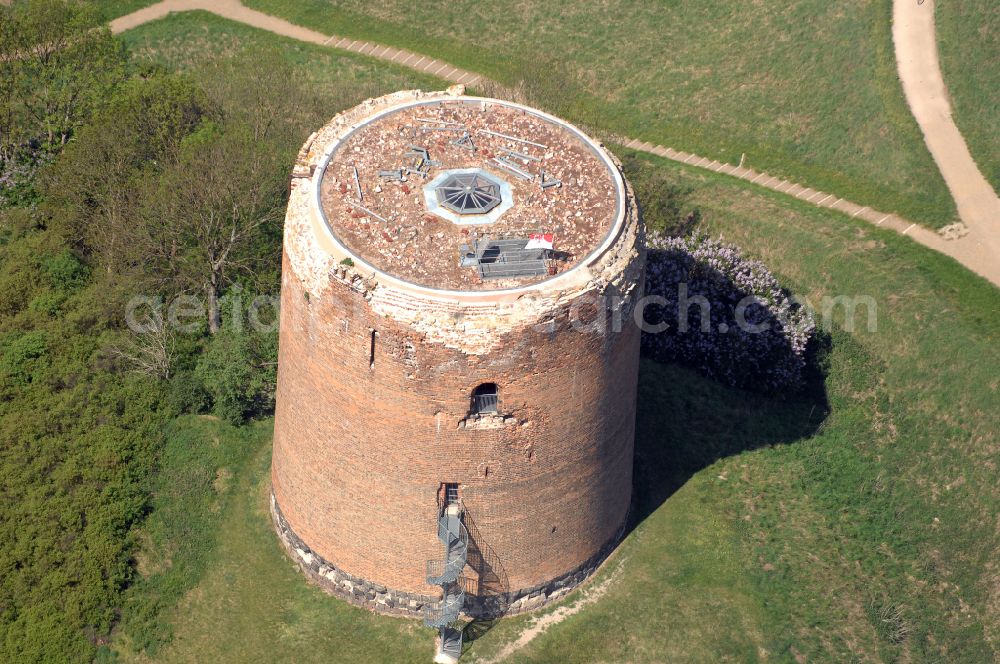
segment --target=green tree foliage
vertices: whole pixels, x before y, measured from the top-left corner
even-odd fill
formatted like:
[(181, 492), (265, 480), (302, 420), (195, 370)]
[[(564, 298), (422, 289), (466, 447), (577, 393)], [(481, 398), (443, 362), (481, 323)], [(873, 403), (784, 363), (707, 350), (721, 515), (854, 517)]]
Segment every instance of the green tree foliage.
[(630, 155), (623, 160), (623, 169), (631, 184), (638, 200), (646, 227), (650, 232), (671, 236), (680, 236), (689, 234), (697, 225), (701, 218), (701, 213), (699, 209), (690, 205), (688, 200), (692, 192), (691, 188), (681, 185), (660, 170), (643, 167), (643, 163)]
[(75, 131), (103, 104), (126, 75), (124, 50), (106, 27), (98, 24), (99, 17), (90, 5), (63, 0), (32, 0), (7, 6), (0, 5), (0, 193), (4, 202), (19, 202), (31, 197), (24, 189), (36, 167), (47, 162), (52, 154), (66, 144)]
[[(226, 124), (246, 126), (252, 141), (263, 142), (292, 158), (312, 129), (329, 119), (331, 103), (329, 96), (321, 98), (316, 90), (317, 86), (304, 80), (300, 69), (292, 68), (281, 51), (272, 48), (241, 52), (237, 57), (212, 60), (197, 68), (195, 75), (206, 94), (221, 111)], [(345, 97), (332, 99), (334, 107), (345, 107), (357, 102), (356, 92), (345, 86)]]
[(136, 222), (145, 197), (166, 165), (175, 161), (183, 140), (198, 127), (207, 112), (205, 98), (190, 80), (160, 72), (149, 72), (129, 80), (95, 116), (92, 122), (79, 130), (73, 142), (43, 180), (46, 199), (50, 204), (60, 206), (61, 222), (77, 246), (85, 251), (94, 265), (110, 273), (145, 272), (148, 265), (150, 239), (155, 230)]
[[(93, 278), (53, 231), (36, 229), (0, 247), (0, 281), (18, 281), (17, 296), (8, 300), (0, 313), (0, 483), (5, 498), (0, 502), (0, 662), (90, 662), (98, 642), (107, 635), (116, 618), (121, 593), (131, 578), (132, 528), (144, 517), (148, 498), (147, 482), (153, 469), (162, 420), (169, 411), (163, 406), (162, 389), (155, 380), (122, 371), (109, 360), (104, 347), (115, 335), (113, 321), (95, 305), (109, 289)], [(49, 295), (60, 299), (60, 316), (54, 317), (29, 305)]]
[(208, 125), (187, 138), (177, 159), (163, 174), (144, 211), (150, 251), (159, 261), (161, 273), (171, 275), (176, 291), (204, 293), (210, 333), (217, 333), (220, 322), (218, 299), (235, 276), (250, 277), (276, 264), (287, 184), (287, 163), (272, 149), (263, 148), (246, 125), (236, 125), (224, 130)]
[(148, 254), (157, 257), (157, 273), (171, 276), (173, 292), (199, 293), (205, 297), (208, 331), (214, 335), (221, 325), (220, 296), (235, 281), (249, 281), (261, 292), (277, 289), (280, 260), (281, 225), (287, 198), (287, 170), (307, 132), (324, 118), (326, 110), (310, 87), (277, 51), (263, 50), (207, 63), (194, 73), (212, 110), (211, 123), (206, 123), (185, 139), (175, 159), (166, 166), (155, 190), (148, 194), (141, 224), (150, 231)]
[(277, 332), (267, 333), (238, 331), (225, 326), (211, 340), (199, 361), (195, 372), (211, 398), (215, 415), (234, 424), (242, 423), (250, 416), (273, 409), (276, 380)]
[(64, 249), (57, 254), (43, 258), (40, 262), (42, 275), (49, 286), (62, 292), (69, 292), (81, 286), (85, 283), (88, 272), (86, 267), (79, 258), (68, 249)]
[[(131, 277), (168, 297), (183, 293), (204, 296), (208, 331), (215, 334), (222, 320), (217, 300), (235, 279), (250, 280), (261, 290), (277, 287), (281, 225), (287, 192), (287, 169), (303, 134), (302, 124), (316, 119), (315, 102), (295, 75), (271, 53), (242, 57), (237, 64), (212, 64), (198, 74), (201, 85), (187, 77), (155, 71), (145, 72), (124, 84), (87, 126), (80, 129), (69, 147), (44, 180), (46, 201), (62, 208), (61, 222), (76, 246), (97, 269)], [(297, 111), (283, 112), (292, 103)]]
[[(287, 197), (287, 173), (299, 143), (324, 112), (295, 75), (271, 54), (250, 54), (232, 63), (216, 63), (189, 77), (150, 68), (127, 72), (120, 45), (84, 5), (58, 0), (31, 0), (0, 8), (0, 187), (5, 192), (0, 211), (0, 562), (0, 662), (92, 662), (120, 618), (128, 589), (135, 584), (136, 530), (151, 508), (151, 491), (161, 457), (164, 425), (178, 412), (212, 411), (237, 424), (272, 408), (278, 336), (243, 328), (236, 306), (224, 319), (217, 305), (238, 280), (259, 292), (275, 292), (279, 280), (281, 216)], [(181, 333), (164, 324), (142, 333), (126, 328), (124, 303), (139, 293), (168, 302), (183, 294), (205, 296), (208, 314), (194, 332)], [(156, 621), (157, 606), (150, 605), (135, 625)], [(20, 187), (29, 195), (6, 195)]]
[(12, 93), (6, 99), (3, 149), (2, 156), (7, 157), (13, 146), (38, 139), (47, 147), (66, 144), (74, 129), (83, 123), (125, 77), (125, 54), (119, 42), (113, 38), (107, 27), (98, 25), (99, 17), (91, 6), (63, 0), (31, 0), (0, 8), (0, 18), (4, 67), (0, 69), (3, 89)]
[[(203, 111), (192, 85), (164, 75), (136, 76), (126, 84), (122, 47), (82, 4), (43, 0), (0, 7), (0, 174), (5, 205), (32, 203), (32, 208), (0, 210), (0, 487), (0, 662), (89, 662), (118, 618), (123, 592), (133, 577), (134, 528), (146, 515), (163, 421), (172, 411), (164, 398), (166, 384), (130, 370), (110, 351), (121, 342), (122, 294), (127, 286), (116, 271), (90, 269), (111, 265), (104, 257), (123, 244), (104, 240), (128, 225), (129, 195), (145, 171), (177, 146)], [(69, 142), (72, 147), (46, 176), (46, 187), (35, 188), (34, 167), (49, 161)], [(18, 190), (45, 191), (45, 199), (6, 193)], [(91, 250), (108, 246), (102, 255)]]

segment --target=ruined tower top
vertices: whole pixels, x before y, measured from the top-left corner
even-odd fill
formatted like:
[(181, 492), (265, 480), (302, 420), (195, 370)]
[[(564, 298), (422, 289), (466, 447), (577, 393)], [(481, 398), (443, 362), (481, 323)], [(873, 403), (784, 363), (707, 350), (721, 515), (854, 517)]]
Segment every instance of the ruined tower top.
[(319, 132), (300, 159), (301, 176), (311, 176), (316, 238), (328, 253), (387, 284), (407, 285), (426, 293), (523, 292), (545, 283), (543, 290), (561, 289), (590, 275), (577, 273), (595, 262), (614, 243), (626, 218), (626, 191), (622, 177), (608, 154), (594, 141), (569, 124), (534, 109), (503, 101), (437, 93), (405, 92), (376, 100), (379, 108), (359, 106), (362, 117), (340, 116), (340, 122)]

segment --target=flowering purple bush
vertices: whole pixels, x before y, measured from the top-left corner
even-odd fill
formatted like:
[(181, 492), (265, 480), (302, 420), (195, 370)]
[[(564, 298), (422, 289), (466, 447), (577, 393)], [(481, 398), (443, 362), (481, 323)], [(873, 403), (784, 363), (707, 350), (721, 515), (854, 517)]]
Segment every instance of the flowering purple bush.
[(0, 158), (0, 209), (22, 205), (27, 205), (36, 200), (38, 196), (34, 184), (35, 176), (38, 170), (52, 161), (53, 155), (39, 150), (33, 153), (28, 150), (24, 150), (9, 159)]
[(812, 314), (792, 300), (763, 263), (744, 257), (736, 246), (698, 234), (688, 237), (650, 236), (645, 294), (665, 299), (646, 306), (642, 345), (644, 353), (657, 360), (681, 363), (730, 386), (769, 392), (790, 391), (802, 387), (806, 365), (806, 348), (816, 328)]

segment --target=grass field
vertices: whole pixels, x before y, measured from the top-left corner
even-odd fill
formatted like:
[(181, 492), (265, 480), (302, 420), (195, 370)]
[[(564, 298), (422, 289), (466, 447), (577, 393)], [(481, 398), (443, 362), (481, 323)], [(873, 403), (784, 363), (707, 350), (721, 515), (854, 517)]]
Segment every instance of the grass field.
[(940, 59), (946, 84), (951, 96), (955, 120), (981, 170), (996, 191), (1000, 191), (1000, 7), (990, 0), (965, 0), (961, 2), (941, 2), (935, 6)]
[(150, 5), (154, 4), (159, 0), (91, 0), (91, 4), (95, 5), (105, 20), (110, 20), (133, 12)]
[(792, 178), (872, 207), (892, 211), (936, 227), (954, 219), (954, 206), (907, 107), (896, 76), (890, 30), (891, 0), (851, 0), (833, 3), (817, 0), (748, 3), (735, 1), (638, 3), (619, 0), (528, 4), (507, 0), (484, 5), (466, 0), (449, 3), (447, 12), (432, 3), (304, 0), (248, 0), (247, 5), (329, 34), (341, 34), (409, 48), (511, 84), (524, 79), (539, 104), (578, 122), (736, 163), (745, 152), (748, 166)]
[(117, 661), (132, 662), (279, 662), (427, 662), (434, 634), (410, 621), (385, 619), (335, 600), (307, 583), (278, 545), (267, 514), (271, 419), (239, 430), (210, 418), (184, 417), (171, 427), (154, 515), (150, 520), (148, 544), (140, 565), (147, 576), (134, 593), (135, 604), (154, 598), (161, 610), (157, 625), (148, 627), (158, 639), (148, 654), (137, 654), (127, 639), (116, 642)]
[(376, 61), (370, 58), (345, 53), (270, 34), (202, 11), (175, 13), (122, 34), (136, 61), (147, 60), (178, 70), (187, 70), (203, 66), (208, 62), (238, 55), (245, 51), (272, 50), (278, 52), (303, 76), (313, 84), (316, 95), (325, 101), (329, 116), (366, 98), (408, 88), (442, 89), (448, 84), (440, 79)]
[[(641, 375), (637, 473), (640, 522), (593, 583), (612, 578), (605, 596), (534, 639), (506, 660), (515, 662), (810, 661), (986, 662), (1000, 656), (996, 560), (1000, 550), (994, 519), (1000, 495), (995, 482), (1000, 416), (996, 409), (1000, 360), (1000, 292), (949, 261), (900, 238), (755, 188), (660, 161), (647, 164), (692, 187), (709, 226), (768, 262), (800, 294), (818, 303), (824, 294), (872, 295), (878, 306), (878, 331), (834, 332), (826, 394), (790, 401), (772, 400), (720, 387), (685, 370), (644, 363)], [(371, 616), (312, 589), (281, 553), (266, 516), (267, 453), (264, 422), (249, 463), (230, 479), (231, 501), (215, 515), (218, 543), (205, 551), (207, 572), (168, 614), (174, 639), (155, 660), (239, 662), (251, 654), (260, 661), (356, 661), (426, 661), (432, 636), (415, 623)], [(533, 616), (504, 620), (468, 647), (469, 661), (489, 661), (534, 621)]]
[(254, 473), (252, 465), (256, 454), (270, 438), (271, 427), (266, 424), (255, 424), (238, 429), (226, 426), (211, 416), (186, 416), (173, 421), (165, 433), (166, 444), (159, 458), (159, 467), (152, 502), (152, 514), (143, 527), (142, 547), (136, 559), (140, 581), (130, 588), (119, 643), (148, 649), (150, 654), (156, 655), (160, 645), (170, 640), (172, 627), (163, 614), (163, 608), (174, 608), (208, 571), (217, 557), (212, 553), (218, 536), (220, 516), (242, 497), (242, 488), (235, 485)]

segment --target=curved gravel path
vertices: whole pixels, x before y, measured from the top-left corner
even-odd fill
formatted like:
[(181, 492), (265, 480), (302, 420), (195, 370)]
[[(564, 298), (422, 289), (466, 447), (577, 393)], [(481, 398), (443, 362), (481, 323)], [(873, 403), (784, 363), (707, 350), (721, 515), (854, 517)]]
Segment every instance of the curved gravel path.
[[(932, 151), (958, 204), (961, 217), (969, 228), (969, 233), (960, 239), (946, 240), (939, 234), (895, 214), (882, 212), (775, 176), (627, 137), (608, 135), (602, 139), (619, 143), (629, 148), (732, 176), (822, 207), (829, 208), (910, 237), (919, 243), (949, 256), (1000, 287), (1000, 233), (989, 232), (989, 203), (971, 204), (959, 201), (959, 196), (933, 146)], [(478, 74), (457, 68), (443, 61), (389, 46), (320, 33), (244, 6), (237, 0), (164, 0), (158, 3), (111, 21), (111, 30), (117, 34), (174, 12), (202, 10), (267, 31), (294, 39), (380, 58), (457, 83), (472, 85), (486, 80)], [(921, 23), (912, 28), (905, 15), (902, 22), (899, 17), (900, 5), (910, 3), (917, 7), (917, 0), (895, 0), (897, 12), (894, 22), (894, 34), (899, 58), (901, 41), (908, 43), (911, 30), (920, 33), (926, 29)], [(933, 36), (933, 0), (927, 0), (919, 9), (929, 8), (932, 57), (940, 91), (945, 91), (937, 65), (936, 46)], [(918, 86), (913, 93), (907, 88), (907, 97), (912, 107), (926, 97), (927, 92)], [(981, 178), (950, 118), (950, 109), (947, 113), (948, 121), (974, 172)], [(952, 174), (961, 182), (965, 182), (966, 175)], [(918, 120), (927, 137), (928, 130), (918, 115)], [(1000, 217), (993, 215), (994, 224), (1000, 225)], [(945, 137), (943, 143), (955, 140)], [(973, 196), (963, 200), (979, 200)]]
[(970, 232), (961, 240), (966, 250), (966, 264), (975, 263), (985, 268), (991, 266), (995, 270), (1000, 262), (1000, 199), (978, 168), (953, 120), (949, 98), (939, 64), (934, 17), (935, 0), (894, 0), (893, 19), (893, 35), (898, 71), (909, 106), (924, 135), (925, 141), (955, 201), (959, 215)]

